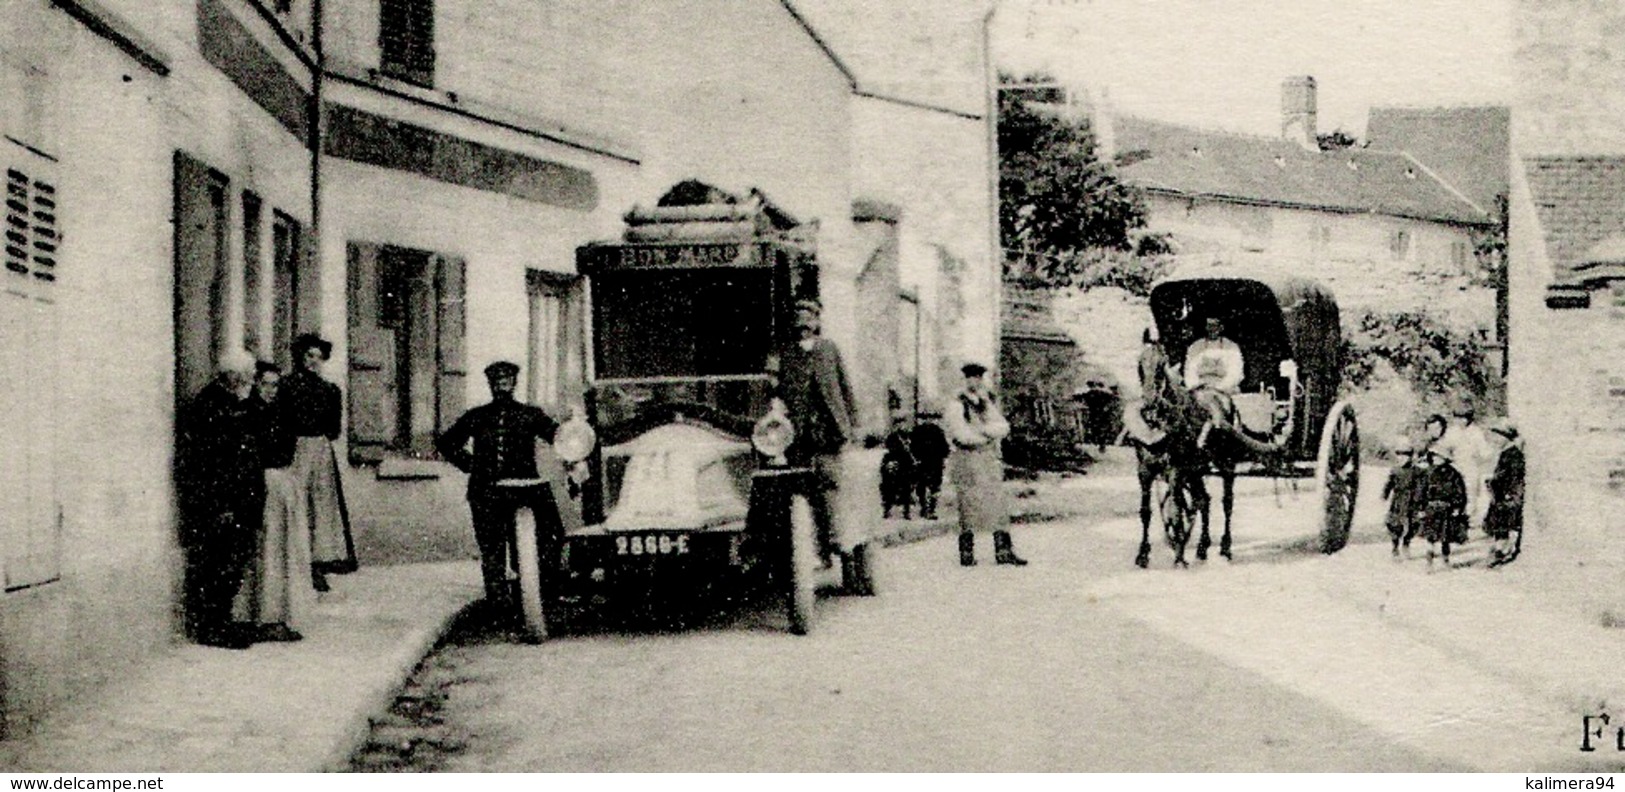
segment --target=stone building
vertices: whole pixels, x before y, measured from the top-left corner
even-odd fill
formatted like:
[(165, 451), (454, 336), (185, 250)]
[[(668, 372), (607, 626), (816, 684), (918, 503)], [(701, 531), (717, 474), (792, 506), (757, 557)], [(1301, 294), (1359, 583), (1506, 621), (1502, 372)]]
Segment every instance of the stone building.
[[(462, 410), (487, 396), (477, 371), (499, 357), (524, 363), (523, 397), (560, 409), (579, 397), (586, 378), (583, 282), (575, 266), (576, 247), (620, 234), (622, 214), (690, 178), (742, 195), (754, 189), (816, 229), (829, 336), (860, 358), (875, 322), (856, 298), (865, 283), (909, 284), (931, 313), (913, 346), (945, 359), (994, 349), (997, 319), (971, 315), (998, 272), (982, 232), (942, 233), (992, 204), (984, 116), (945, 114), (956, 131), (930, 174), (971, 191), (946, 204), (889, 184), (901, 168), (878, 149), (920, 109), (865, 87), (796, 2), (785, 0), (559, 0), (12, 0), (0, 20), (0, 115), (8, 194), (7, 270), (0, 272), (0, 387), (6, 403), (0, 501), (0, 728), (19, 729), (72, 694), (115, 677), (178, 640), (180, 568), (172, 474), (175, 408), (197, 392), (223, 352), (240, 346), (282, 362), (293, 334), (316, 330), (336, 345), (325, 373), (347, 392), (342, 470), (362, 564), (473, 556), (460, 473), (432, 457), (429, 440)], [(903, 367), (865, 379), (860, 397), (873, 415)], [(899, 267), (869, 266), (889, 227), (901, 228)], [(910, 266), (917, 248), (948, 251), (958, 269)], [(971, 13), (953, 17), (977, 42), (984, 18)], [(942, 76), (928, 73), (915, 82), (925, 94)]]
[(1625, 540), (1616, 520), (1625, 496), (1625, 363), (1619, 353), (1625, 337), (1625, 135), (1619, 109), (1625, 106), (1625, 67), (1610, 55), (1625, 46), (1625, 12), (1612, 5), (1569, 1), (1516, 3), (1514, 138), (1509, 244), (1511, 307), (1509, 407), (1527, 437), (1530, 462), (1529, 531), (1524, 560), (1548, 589), (1593, 618), (1614, 625), (1625, 610), (1625, 591), (1619, 584), (1625, 565)]
[(1474, 249), (1499, 221), (1496, 200), (1505, 193), (1506, 108), (1372, 109), (1366, 146), (1321, 151), (1316, 138), (1316, 85), (1312, 77), (1297, 77), (1282, 83), (1282, 136), (1278, 138), (1206, 130), (1133, 117), (1105, 117), (1124, 181), (1140, 187), (1147, 197), (1148, 231), (1171, 235), (1179, 272), (1233, 269), (1309, 276), (1329, 286), (1345, 306), (1412, 310), (1427, 307), (1484, 327), (1494, 326), (1496, 298)]

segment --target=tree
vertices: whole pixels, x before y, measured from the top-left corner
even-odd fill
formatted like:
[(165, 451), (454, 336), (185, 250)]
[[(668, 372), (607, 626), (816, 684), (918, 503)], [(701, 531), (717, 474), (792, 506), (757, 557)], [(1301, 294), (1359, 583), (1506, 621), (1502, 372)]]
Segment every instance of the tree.
[(1079, 255), (1090, 250), (1135, 251), (1138, 232), (1145, 224), (1145, 205), (1139, 193), (1119, 179), (1114, 164), (1098, 159), (1095, 141), (1086, 121), (1069, 118), (1026, 101), (1031, 85), (1054, 81), (1045, 74), (1031, 74), (1018, 80), (1001, 73), (1001, 83), (1024, 85), (1024, 91), (1000, 91), (998, 124), (1000, 224), (1001, 243), (1007, 252), (1006, 275), (1041, 285), (1057, 286), (1078, 284), (1087, 279), (1086, 267), (1101, 256)]

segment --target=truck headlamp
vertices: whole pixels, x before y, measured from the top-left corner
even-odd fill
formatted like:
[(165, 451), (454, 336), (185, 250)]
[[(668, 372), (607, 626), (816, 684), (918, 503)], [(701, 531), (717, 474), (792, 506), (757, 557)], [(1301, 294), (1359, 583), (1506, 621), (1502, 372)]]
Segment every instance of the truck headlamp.
[(570, 419), (558, 428), (553, 443), (555, 453), (567, 464), (575, 464), (588, 458), (596, 446), (597, 442), (596, 432), (580, 413), (576, 412)]
[(762, 454), (782, 462), (785, 453), (792, 443), (795, 435), (793, 424), (785, 413), (785, 407), (781, 400), (774, 398), (768, 413), (758, 420), (754, 426), (751, 439), (753, 447)]

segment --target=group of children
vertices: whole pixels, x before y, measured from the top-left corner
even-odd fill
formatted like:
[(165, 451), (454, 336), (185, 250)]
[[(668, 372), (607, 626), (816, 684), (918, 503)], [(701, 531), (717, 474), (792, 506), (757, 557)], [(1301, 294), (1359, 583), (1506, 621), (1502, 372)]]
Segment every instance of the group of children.
[(890, 519), (895, 509), (900, 509), (903, 519), (912, 519), (916, 504), (920, 518), (930, 520), (937, 519), (937, 508), (946, 462), (950, 449), (944, 429), (936, 421), (942, 416), (939, 410), (927, 406), (921, 410), (920, 419), (911, 426), (907, 412), (894, 412), (891, 429), (884, 441), (885, 452), (881, 464), (880, 488), (885, 519)]
[[(1517, 429), (1508, 421), (1493, 422), (1486, 428), (1473, 423), (1471, 412), (1463, 412), (1461, 424), (1451, 427), (1443, 416), (1431, 416), (1426, 423), (1426, 439), (1414, 447), (1408, 438), (1398, 438), (1391, 447), (1398, 461), (1381, 493), (1388, 502), (1386, 526), (1391, 536), (1393, 554), (1399, 557), (1402, 547), (1407, 555), (1411, 540), (1420, 533), (1429, 544), (1429, 565), (1440, 555), (1448, 566), (1452, 546), (1467, 542), (1470, 527), (1479, 526), (1492, 541), (1489, 567), (1501, 566), (1515, 559), (1521, 549), (1525, 463)], [(1499, 450), (1492, 449), (1499, 437)]]

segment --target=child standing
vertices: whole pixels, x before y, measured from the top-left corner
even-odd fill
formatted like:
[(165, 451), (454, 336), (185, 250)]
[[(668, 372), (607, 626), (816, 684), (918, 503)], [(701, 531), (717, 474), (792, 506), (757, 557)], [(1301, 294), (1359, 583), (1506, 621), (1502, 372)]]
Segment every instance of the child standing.
[(1388, 501), (1388, 509), (1385, 523), (1392, 540), (1392, 554), (1397, 558), (1400, 554), (1402, 544), (1408, 556), (1410, 543), (1418, 531), (1414, 517), (1415, 501), (1414, 495), (1419, 477), (1419, 470), (1414, 459), (1414, 451), (1408, 438), (1400, 437), (1393, 442), (1391, 448), (1397, 463), (1390, 473), (1382, 491), (1383, 498)]
[(920, 418), (909, 435), (916, 465), (913, 483), (922, 519), (937, 520), (936, 510), (946, 462), (950, 450), (945, 432), (937, 422), (941, 417), (941, 410), (933, 405), (927, 405), (921, 410)]
[(912, 446), (906, 413), (898, 412), (893, 415), (891, 429), (884, 441), (885, 451), (881, 464), (881, 479), (880, 484), (884, 517), (890, 519), (894, 507), (901, 507), (903, 519), (912, 519), (913, 488), (917, 467), (917, 462)]

